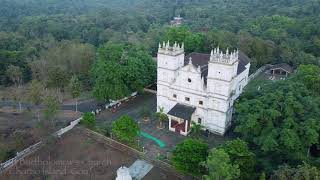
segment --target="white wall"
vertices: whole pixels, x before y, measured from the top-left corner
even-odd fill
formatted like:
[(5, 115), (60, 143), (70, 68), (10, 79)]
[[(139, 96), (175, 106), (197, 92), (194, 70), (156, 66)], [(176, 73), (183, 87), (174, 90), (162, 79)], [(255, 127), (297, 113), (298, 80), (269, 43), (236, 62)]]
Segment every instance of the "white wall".
[[(192, 65), (188, 65), (178, 70), (176, 74), (174, 84), (173, 82), (172, 86), (177, 86), (175, 87), (185, 91), (196, 92), (204, 92), (204, 82), (202, 78), (201, 80), (201, 72)], [(190, 78), (191, 82), (189, 82), (189, 80)]]
[(176, 56), (172, 56), (164, 54), (157, 53), (159, 54), (157, 56), (158, 68), (164, 68), (166, 69), (175, 70), (183, 66), (184, 64), (184, 53)]
[(237, 72), (238, 61), (233, 64), (225, 64), (214, 62), (209, 62), (208, 67), (208, 77), (213, 78), (220, 79), (226, 81), (230, 81), (236, 76)]
[[(172, 55), (173, 56), (158, 53), (158, 76), (157, 103), (158, 109), (163, 106), (166, 113), (170, 111), (177, 103), (179, 103), (195, 107), (197, 108), (193, 116), (192, 121), (197, 122), (200, 117), (202, 121), (202, 125), (211, 131), (220, 134), (224, 134), (231, 120), (234, 100), (241, 94), (243, 89), (248, 84), (248, 76), (250, 64), (247, 65), (247, 69), (237, 76), (238, 60), (232, 64), (224, 64), (220, 62), (210, 62), (208, 66), (208, 73), (207, 86), (204, 85), (200, 70), (191, 64), (184, 66), (184, 54), (176, 55), (178, 56)], [(185, 101), (187, 96), (191, 100)], [(199, 104), (199, 100), (203, 102), (203, 105)], [(234, 91), (233, 97), (229, 97)], [(191, 78), (191, 82), (187, 81)], [(172, 97), (175, 93), (176, 97)]]
[(221, 134), (224, 134), (226, 126), (226, 113), (219, 112), (212, 110), (210, 111), (208, 111), (208, 119), (206, 120), (204, 125), (211, 131), (214, 132)]

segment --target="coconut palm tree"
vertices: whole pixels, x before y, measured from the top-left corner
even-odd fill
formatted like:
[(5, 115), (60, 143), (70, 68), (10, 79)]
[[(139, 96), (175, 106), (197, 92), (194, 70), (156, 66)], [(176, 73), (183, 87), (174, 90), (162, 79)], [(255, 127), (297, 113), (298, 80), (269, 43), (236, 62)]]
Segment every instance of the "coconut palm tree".
[(161, 107), (159, 108), (159, 112), (156, 113), (156, 116), (159, 121), (159, 128), (163, 128), (163, 122), (164, 122), (168, 120), (168, 116), (164, 113), (164, 109), (165, 108)]

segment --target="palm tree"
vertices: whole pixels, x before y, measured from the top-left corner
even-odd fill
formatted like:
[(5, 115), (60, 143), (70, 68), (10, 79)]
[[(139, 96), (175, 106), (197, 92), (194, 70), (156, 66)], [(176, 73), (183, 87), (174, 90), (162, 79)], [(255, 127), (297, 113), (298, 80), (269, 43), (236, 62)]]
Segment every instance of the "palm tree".
[(163, 128), (163, 122), (168, 120), (168, 116), (164, 113), (164, 109), (165, 108), (161, 107), (159, 108), (159, 112), (156, 113), (156, 116), (159, 121), (159, 128)]
[(198, 138), (200, 137), (203, 126), (202, 125), (198, 123), (192, 122), (191, 131), (191, 136)]

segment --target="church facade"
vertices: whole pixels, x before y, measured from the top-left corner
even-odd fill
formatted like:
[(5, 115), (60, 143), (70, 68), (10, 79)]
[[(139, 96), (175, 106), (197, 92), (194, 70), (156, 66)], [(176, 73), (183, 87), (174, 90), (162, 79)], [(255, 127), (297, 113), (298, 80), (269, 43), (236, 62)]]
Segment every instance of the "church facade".
[(231, 123), (234, 102), (242, 92), (243, 88), (247, 85), (250, 66), (250, 61), (248, 57), (240, 51), (227, 52), (223, 52), (218, 48), (212, 50), (210, 54), (196, 53), (192, 53), (186, 56), (184, 50), (184, 44), (180, 45), (176, 43), (172, 46), (168, 43), (159, 44), (157, 59), (157, 104), (158, 112), (161, 108), (169, 116), (169, 129), (186, 136), (191, 130), (192, 122), (201, 124), (204, 130), (207, 130), (213, 133), (223, 135)]

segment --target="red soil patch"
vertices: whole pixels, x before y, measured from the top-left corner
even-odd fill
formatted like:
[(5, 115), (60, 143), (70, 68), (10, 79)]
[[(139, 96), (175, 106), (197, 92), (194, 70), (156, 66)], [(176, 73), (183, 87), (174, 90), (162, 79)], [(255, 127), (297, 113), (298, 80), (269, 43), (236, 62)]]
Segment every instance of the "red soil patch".
[[(125, 151), (121, 151), (110, 146), (100, 141), (99, 142), (86, 135), (83, 130), (76, 128), (62, 137), (62, 138), (50, 146), (46, 146), (19, 162), (13, 167), (0, 175), (0, 179), (13, 180), (39, 180), (46, 179), (69, 180), (85, 180), (89, 179), (100, 180), (110, 180), (115, 179), (117, 169), (121, 166), (129, 167), (135, 162), (136, 158)], [(156, 166), (142, 179), (147, 180), (178, 180), (180, 179), (173, 174)]]

